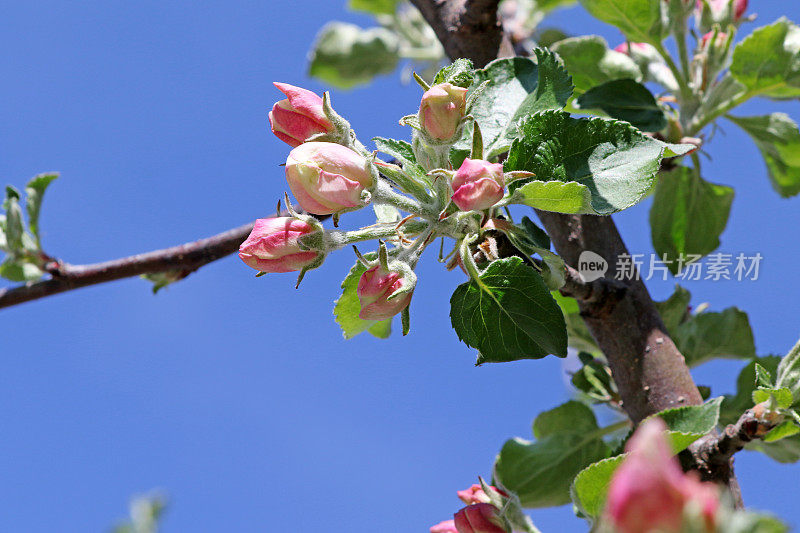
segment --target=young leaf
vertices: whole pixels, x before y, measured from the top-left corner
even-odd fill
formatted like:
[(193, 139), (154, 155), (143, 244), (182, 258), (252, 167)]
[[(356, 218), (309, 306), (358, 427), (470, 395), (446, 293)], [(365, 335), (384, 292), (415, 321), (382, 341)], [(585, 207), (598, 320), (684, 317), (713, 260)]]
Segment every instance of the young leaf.
[[(379, 338), (387, 338), (391, 332), (391, 319), (380, 321), (364, 320), (359, 317), (361, 307), (356, 290), (361, 276), (367, 269), (361, 262), (357, 261), (343, 281), (341, 286), (343, 290), (342, 296), (335, 301), (334, 313), (336, 321), (342, 329), (344, 338), (349, 339), (365, 331)], [(374, 253), (365, 254), (366, 260), (374, 260), (378, 255)]]
[(789, 197), (800, 193), (800, 132), (797, 125), (788, 115), (781, 113), (774, 113), (770, 115), (747, 117), (739, 117), (727, 116), (727, 118), (742, 128), (753, 140), (760, 151), (766, 163), (769, 177), (775, 190), (783, 197)]
[(384, 28), (363, 29), (353, 24), (338, 22), (331, 22), (321, 29), (311, 52), (309, 74), (337, 87), (345, 89), (370, 82), (375, 76), (392, 72), (396, 67), (399, 60), (399, 40), (396, 34)]
[(572, 385), (579, 391), (583, 393), (593, 402), (608, 402), (618, 396), (618, 391), (616, 385), (613, 380), (610, 369), (604, 361), (595, 358), (590, 354), (586, 352), (579, 352), (579, 359), (584, 365), (572, 375), (571, 380)]
[(792, 392), (794, 404), (800, 403), (800, 342), (798, 342), (788, 354), (783, 358), (778, 366), (776, 374), (776, 387), (786, 387)]
[(452, 63), (440, 69), (433, 80), (433, 84), (448, 83), (457, 86), (466, 88), (473, 84), (475, 76), (472, 63), (469, 59), (459, 58)]
[(776, 356), (765, 356), (756, 358), (750, 361), (740, 372), (736, 382), (737, 386), (736, 395), (726, 395), (721, 406), (720, 419), (720, 425), (726, 425), (735, 423), (745, 411), (753, 406), (752, 394), (756, 387), (755, 366), (757, 364), (761, 366), (771, 373), (775, 373), (779, 364), (780, 358)]
[(569, 501), (569, 489), (573, 478), (586, 466), (607, 456), (610, 450), (601, 438), (607, 431), (598, 427), (594, 415), (589, 407), (578, 402), (571, 401), (537, 416), (533, 426), (536, 441), (528, 441), (517, 438), (506, 442), (497, 458), (494, 469), (494, 477), (506, 487), (519, 495), (523, 507), (545, 507), (564, 504)]
[(568, 335), (568, 345), (576, 350), (596, 355), (601, 353), (599, 348), (581, 316), (577, 302), (574, 298), (563, 296), (557, 291), (553, 291), (551, 294), (561, 309), (566, 323)]
[(378, 15), (383, 14), (391, 15), (395, 13), (399, 2), (399, 0), (349, 0), (348, 4), (348, 8), (353, 10), (365, 12)]
[[(471, 113), (480, 125), (483, 136), (484, 152), (487, 157), (495, 156), (507, 150), (511, 142), (518, 134), (517, 123), (525, 117), (535, 112), (550, 109), (562, 109), (572, 93), (572, 85), (570, 76), (552, 52), (541, 49), (535, 49), (535, 59), (520, 57), (498, 59), (490, 63), (483, 69), (475, 71), (474, 87), (488, 81), (486, 87), (477, 98), (472, 108)], [(463, 139), (456, 147), (468, 150), (472, 142), (471, 128), (467, 127)]]
[(654, 415), (664, 420), (668, 428), (668, 435), (672, 443), (673, 451), (677, 453), (689, 446), (694, 441), (710, 432), (717, 424), (719, 420), (720, 408), (723, 398), (719, 397), (708, 401), (702, 405), (690, 405), (667, 409)]
[(755, 405), (769, 400), (773, 397), (777, 407), (781, 409), (787, 409), (793, 404), (792, 392), (787, 388), (783, 387), (779, 388), (765, 387), (761, 387), (753, 391), (752, 398)]
[(770, 442), (763, 442), (759, 440), (752, 440), (746, 447), (747, 449), (762, 452), (774, 460), (781, 463), (797, 463), (800, 459), (800, 434), (796, 434), (791, 436)]
[(677, 329), (680, 324), (689, 318), (689, 314), (688, 307), (691, 299), (691, 295), (688, 290), (676, 284), (674, 293), (666, 300), (661, 302), (654, 302), (670, 335)]
[(668, 267), (673, 274), (677, 273), (681, 265), (678, 260), (682, 253), (686, 258), (690, 254), (706, 255), (716, 249), (720, 244), (719, 237), (726, 227), (734, 194), (733, 189), (727, 186), (710, 183), (697, 176), (693, 170), (685, 167), (678, 167), (667, 173), (663, 173), (657, 185), (650, 213), (651, 234), (653, 245), (659, 257), (666, 257)]
[(12, 257), (7, 257), (0, 265), (0, 276), (11, 281), (20, 282), (35, 281), (40, 279), (44, 273), (36, 265), (27, 262), (14, 260)]
[[(564, 187), (564, 191), (547, 191), (565, 193), (566, 198), (548, 197), (548, 201), (558, 209), (574, 209), (580, 207), (579, 212), (607, 215), (635, 205), (652, 190), (665, 148), (657, 141), (623, 122), (598, 118), (571, 118), (566, 112), (546, 111), (529, 116), (520, 126), (521, 137), (513, 141), (505, 167), (506, 171), (521, 170), (533, 172), (536, 177), (531, 182), (561, 182), (554, 187)], [(587, 192), (569, 182), (574, 182), (587, 188), (590, 195), (590, 205), (587, 205)]]
[(406, 141), (377, 137), (373, 137), (373, 141), (379, 151), (391, 156), (398, 160), (405, 171), (415, 176), (425, 176), (425, 171), (418, 163), (414, 154), (411, 144)]
[(38, 222), (42, 202), (45, 191), (52, 181), (59, 177), (59, 173), (43, 173), (36, 176), (29, 181), (25, 188), (26, 196), (26, 206), (29, 228), (36, 240), (37, 244), (40, 244), (40, 238)]
[(533, 180), (514, 190), (507, 198), (506, 203), (525, 205), (536, 209), (571, 214), (596, 214), (592, 205), (592, 194), (590, 189), (585, 185), (572, 181), (568, 182), (556, 181), (543, 181)]
[(762, 438), (766, 443), (778, 441), (800, 433), (800, 427), (793, 421), (789, 421), (787, 420), (782, 423), (771, 430)]
[(6, 190), (6, 197), (2, 206), (5, 213), (4, 231), (5, 235), (6, 246), (11, 253), (17, 253), (22, 252), (24, 247), (23, 242), (24, 226), (21, 209), (19, 205), (20, 195), (16, 188), (7, 185)]
[(680, 352), (684, 355), (687, 365), (695, 366), (714, 358), (749, 358), (755, 356), (755, 349), (752, 331), (747, 314), (735, 307), (730, 307), (721, 312), (704, 312), (692, 315), (690, 319), (679, 325), (671, 335)]
[(631, 79), (621, 79), (607, 82), (591, 89), (576, 99), (576, 103), (580, 109), (600, 109), (612, 118), (628, 122), (640, 130), (652, 132), (661, 130), (667, 126), (667, 120), (664, 112), (650, 91), (643, 85)]
[(599, 517), (604, 508), (609, 486), (614, 473), (627, 455), (622, 454), (599, 461), (590, 465), (579, 473), (574, 480), (570, 492), (575, 507), (584, 515), (593, 519)]
[(751, 96), (759, 95), (775, 99), (800, 98), (800, 28), (784, 17), (774, 23), (757, 29), (735, 47), (730, 72), (733, 77), (746, 87), (747, 93)]
[(581, 0), (581, 4), (597, 19), (615, 26), (623, 32), (629, 41), (659, 44), (667, 34), (669, 29), (666, 14), (666, 2), (647, 0)]
[(520, 257), (512, 257), (492, 262), (479, 277), (459, 286), (451, 298), (451, 322), (460, 340), (479, 351), (477, 364), (541, 358), (549, 354), (565, 358), (567, 349), (567, 333), (563, 316), (540, 275), (531, 267), (524, 264)]
[(624, 79), (641, 80), (642, 75), (640, 69), (632, 59), (625, 54), (609, 49), (606, 40), (596, 35), (589, 35), (564, 39), (552, 45), (551, 49), (559, 54), (572, 77), (576, 92), (582, 93), (594, 87), (613, 80)]

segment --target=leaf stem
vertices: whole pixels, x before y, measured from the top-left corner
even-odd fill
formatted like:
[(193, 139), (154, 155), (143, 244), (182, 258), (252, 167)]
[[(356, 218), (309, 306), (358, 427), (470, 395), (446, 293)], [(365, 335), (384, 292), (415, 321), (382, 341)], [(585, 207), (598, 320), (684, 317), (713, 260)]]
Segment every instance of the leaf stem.
[(658, 42), (655, 46), (656, 50), (661, 56), (672, 73), (679, 85), (681, 98), (682, 102), (689, 102), (693, 97), (693, 92), (688, 84), (685, 76), (681, 72), (669, 53), (664, 47), (662, 43)]

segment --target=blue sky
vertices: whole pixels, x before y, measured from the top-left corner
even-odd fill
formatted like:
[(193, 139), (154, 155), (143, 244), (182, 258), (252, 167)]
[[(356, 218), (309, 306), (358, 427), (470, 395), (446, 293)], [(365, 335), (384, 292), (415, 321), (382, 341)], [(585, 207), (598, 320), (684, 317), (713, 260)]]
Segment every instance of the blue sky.
[[(347, 251), (335, 254), (296, 291), (292, 274), (258, 278), (234, 256), (217, 262), (153, 297), (147, 282), (133, 279), (77, 291), (0, 312), (3, 365), (0, 381), (0, 531), (102, 531), (125, 514), (129, 496), (160, 486), (172, 499), (164, 523), (165, 531), (422, 531), (459, 509), (455, 493), (489, 472), (493, 458), (506, 438), (529, 435), (533, 416), (569, 398), (559, 359), (473, 367), (475, 354), (449, 329), (449, 295), (463, 279), (460, 272), (446, 273), (432, 257), (421, 262), (409, 337), (380, 341), (365, 337), (345, 342), (331, 316), (332, 301), (353, 258)], [(210, 1), (205, 2), (107, 1), (63, 2), (31, 1), (6, 5), (0, 26), (0, 125), (0, 178), (19, 187), (38, 171), (59, 170), (63, 173), (47, 194), (42, 221), (45, 250), (69, 262), (86, 264), (201, 238), (271, 213), (286, 186), (280, 166), (289, 149), (268, 132), (266, 114), (280, 95), (270, 84), (274, 80), (325, 90), (306, 76), (306, 52), (318, 28), (333, 17), (366, 24), (368, 18), (347, 13), (339, 2)], [(784, 353), (800, 335), (797, 230), (800, 199), (782, 200), (772, 191), (757, 149), (729, 122), (712, 144), (713, 162), (704, 163), (705, 179), (737, 187), (732, 219), (722, 238), (722, 252), (759, 252), (765, 257), (758, 282), (687, 282), (695, 304), (707, 301), (717, 310), (736, 304), (749, 312), (760, 354)], [(375, 135), (406, 137), (396, 119), (417, 109), (420, 89), (399, 84), (395, 75), (382, 78), (369, 88), (333, 93), (334, 104), (366, 141)], [(782, 466), (750, 452), (736, 459), (746, 502), (800, 524), (794, 491), (800, 466)], [(633, 252), (649, 253), (648, 201), (616, 217), (624, 237)], [(575, 34), (599, 33), (616, 45), (620, 34), (575, 8), (557, 13), (549, 22)], [(720, 362), (696, 370), (697, 382), (714, 386), (715, 394), (731, 391), (740, 362)], [(565, 507), (531, 513), (543, 531), (585, 531), (585, 525)], [(785, 14), (799, 22), (800, 8), (792, 2), (753, 2), (763, 24)], [(800, 120), (800, 104), (752, 101), (738, 114), (759, 114), (780, 110)], [(650, 282), (655, 298), (667, 297), (675, 280)], [(344, 216), (347, 228), (369, 222), (365, 213)]]

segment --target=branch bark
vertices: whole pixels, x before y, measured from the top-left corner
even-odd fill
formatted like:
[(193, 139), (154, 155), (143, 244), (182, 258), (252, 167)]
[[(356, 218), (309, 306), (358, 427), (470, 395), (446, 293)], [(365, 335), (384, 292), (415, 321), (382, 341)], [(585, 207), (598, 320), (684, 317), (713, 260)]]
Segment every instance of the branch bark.
[(73, 265), (54, 260), (45, 267), (52, 279), (27, 284), (6, 289), (0, 290), (0, 309), (40, 298), (92, 285), (134, 276), (167, 272), (175, 272), (178, 278), (184, 277), (207, 264), (235, 252), (253, 228), (253, 222), (227, 231), (211, 237), (169, 248), (131, 256), (101, 263), (85, 265)]

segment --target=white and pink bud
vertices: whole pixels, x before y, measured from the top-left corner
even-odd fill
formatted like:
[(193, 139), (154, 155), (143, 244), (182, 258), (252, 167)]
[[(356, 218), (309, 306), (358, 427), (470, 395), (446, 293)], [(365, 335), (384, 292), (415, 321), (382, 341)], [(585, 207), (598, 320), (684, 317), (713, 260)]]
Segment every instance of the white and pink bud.
[[(491, 503), (492, 499), (484, 490), (480, 484), (474, 484), (466, 490), (457, 491), (457, 497), (466, 504), (469, 505), (481, 503)], [(502, 496), (507, 498), (508, 496), (505, 492), (493, 486), (489, 486), (490, 490), (495, 492)]]
[(269, 119), (272, 131), (281, 140), (293, 147), (298, 146), (314, 135), (334, 132), (335, 128), (324, 112), (322, 98), (311, 91), (284, 83), (274, 82), (275, 86), (286, 95), (287, 99), (276, 102), (269, 114)]
[(421, 128), (432, 138), (441, 141), (450, 141), (456, 136), (466, 112), (466, 99), (467, 89), (447, 83), (440, 83), (429, 88), (422, 97), (418, 116)]
[(430, 528), (430, 533), (458, 533), (454, 520), (447, 520), (439, 523), (435, 525)]
[(462, 211), (483, 210), (493, 206), (504, 197), (505, 182), (502, 164), (479, 160), (466, 158), (454, 175), (451, 186), (453, 190), (452, 200)]
[[(712, 45), (716, 48), (721, 48), (725, 46), (727, 42), (728, 38), (727, 33), (715, 31), (711, 30), (702, 36), (700, 46), (702, 50), (706, 50)], [(714, 36), (716, 33), (716, 39)], [(711, 43), (713, 38), (713, 44)]]
[(239, 257), (249, 266), (264, 273), (274, 273), (300, 271), (321, 261), (323, 254), (319, 251), (303, 249), (300, 245), (299, 239), (304, 236), (312, 234), (321, 230), (295, 217), (276, 217), (256, 220), (254, 227), (247, 239), (239, 247)]
[(458, 533), (506, 533), (507, 529), (498, 509), (494, 505), (487, 503), (478, 503), (461, 508), (454, 516), (454, 522)]
[(707, 531), (714, 531), (719, 501), (718, 491), (713, 484), (701, 482), (693, 473), (685, 474), (673, 454), (665, 433), (666, 426), (661, 419), (656, 418), (643, 423), (631, 438), (626, 448), (628, 455), (616, 471), (611, 481), (606, 507), (607, 519), (619, 533), (645, 533), (656, 530), (665, 533), (681, 533), (690, 506), (700, 510)]
[(320, 215), (337, 213), (363, 206), (362, 193), (373, 185), (374, 179), (368, 160), (353, 150), (339, 144), (324, 142), (307, 142), (293, 149), (288, 156), (285, 169), (287, 181), (291, 190), (301, 207), (307, 212)]
[[(728, 15), (732, 16), (733, 22), (740, 22), (743, 18), (748, 6), (748, 0), (707, 0), (712, 13), (712, 18), (716, 21), (724, 18)], [(696, 8), (698, 12), (702, 12), (704, 6), (702, 0), (697, 0)], [(731, 12), (727, 13), (730, 8)]]
[(359, 317), (365, 320), (386, 320), (403, 311), (410, 303), (416, 282), (416, 277), (411, 269), (397, 268), (388, 268), (379, 263), (371, 267), (360, 277), (357, 289), (357, 293), (361, 307)]

